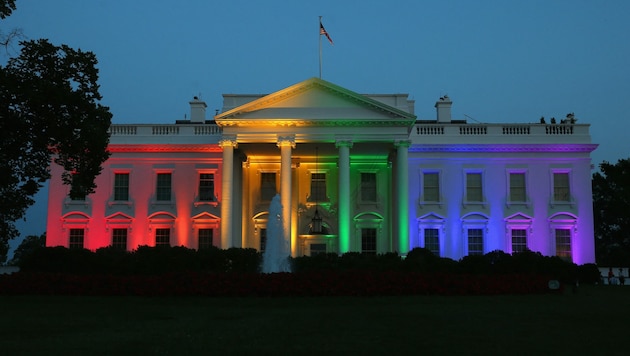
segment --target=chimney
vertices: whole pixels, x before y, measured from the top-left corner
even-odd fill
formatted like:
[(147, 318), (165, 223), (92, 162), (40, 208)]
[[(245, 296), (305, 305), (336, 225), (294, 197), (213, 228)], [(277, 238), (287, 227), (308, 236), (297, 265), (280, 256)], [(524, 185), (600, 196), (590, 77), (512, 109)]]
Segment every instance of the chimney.
[(437, 119), (438, 123), (451, 123), (451, 110), (452, 102), (450, 98), (446, 95), (444, 95), (437, 101), (435, 105), (437, 112)]
[(192, 123), (205, 123), (206, 109), (207, 106), (205, 102), (201, 100), (196, 96), (189, 102), (191, 110), (190, 118)]

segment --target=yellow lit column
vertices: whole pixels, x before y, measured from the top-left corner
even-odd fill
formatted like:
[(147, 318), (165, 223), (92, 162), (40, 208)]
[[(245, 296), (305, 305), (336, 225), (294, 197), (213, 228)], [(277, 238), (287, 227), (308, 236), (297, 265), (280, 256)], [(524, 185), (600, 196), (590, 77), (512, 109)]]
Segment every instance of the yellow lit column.
[(342, 254), (350, 251), (350, 227), (351, 223), (350, 210), (350, 155), (349, 151), (352, 146), (352, 141), (336, 141), (336, 147), (338, 148), (339, 154), (338, 168), (339, 172), (338, 177), (339, 181), (338, 204), (339, 234), (339, 253)]
[(221, 248), (226, 249), (234, 246), (233, 241), (233, 223), (232, 219), (233, 215), (233, 177), (234, 148), (237, 147), (237, 143), (235, 139), (225, 138), (218, 143), (223, 148), (222, 165), (221, 205)]
[(292, 148), (295, 148), (294, 137), (291, 136), (287, 137), (278, 137), (278, 142), (277, 144), (281, 151), (280, 196), (282, 207), (283, 226), (284, 234), (284, 241), (290, 243), (291, 256), (297, 257), (297, 244), (296, 237), (293, 236), (291, 226), (292, 219), (291, 202), (292, 198), (291, 179)]
[(397, 232), (398, 248), (400, 256), (406, 256), (409, 250), (409, 212), (408, 175), (408, 149), (410, 145), (410, 141), (398, 141), (394, 143), (397, 148), (396, 175), (397, 193), (397, 221), (398, 227)]

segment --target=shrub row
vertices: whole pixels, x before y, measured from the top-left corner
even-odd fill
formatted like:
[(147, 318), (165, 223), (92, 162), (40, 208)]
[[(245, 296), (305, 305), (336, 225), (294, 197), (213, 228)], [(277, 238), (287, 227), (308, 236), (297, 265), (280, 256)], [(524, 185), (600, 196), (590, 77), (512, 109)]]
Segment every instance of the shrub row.
[(254, 249), (231, 248), (224, 250), (215, 247), (199, 250), (177, 247), (162, 246), (158, 247), (141, 246), (133, 251), (127, 251), (110, 247), (98, 249), (94, 252), (84, 249), (68, 249), (64, 247), (49, 247), (37, 249), (30, 254), (23, 257), (19, 265), (21, 271), (80, 274), (149, 275), (158, 275), (168, 273), (192, 271), (213, 272), (257, 272), (260, 265), (260, 254)]
[(169, 273), (161, 275), (85, 275), (30, 272), (21, 272), (10, 275), (0, 275), (0, 295), (22, 295), (26, 294), (49, 295), (187, 296), (234, 297), (366, 296), (427, 295), (481, 295), (504, 294), (526, 294), (558, 292), (548, 288), (548, 279), (543, 276), (518, 274), (512, 275), (470, 275), (400, 271), (355, 271), (328, 271), (297, 273), (276, 273), (268, 274), (236, 272), (232, 273), (201, 273), (197, 272), (177, 273)]
[[(125, 275), (157, 275), (186, 272), (221, 273), (227, 272), (258, 273), (263, 255), (253, 249), (232, 248), (224, 250), (216, 248), (197, 250), (180, 247), (154, 247), (142, 246), (130, 252), (109, 247), (92, 251), (81, 249), (69, 249), (62, 247), (51, 247), (37, 249), (22, 258), (20, 265), (22, 271), (55, 273)], [(317, 255), (312, 257), (304, 256), (291, 259), (294, 273), (302, 273), (324, 271), (348, 271), (352, 270), (379, 271), (400, 271), (434, 273), (480, 275), (505, 275), (524, 274), (543, 275), (566, 282), (596, 283), (601, 279), (596, 265), (588, 264), (579, 266), (556, 257), (543, 256), (539, 253), (528, 251), (512, 255), (499, 251), (494, 251), (482, 256), (467, 256), (458, 261), (436, 256), (426, 249), (416, 248), (409, 252), (404, 259), (395, 253), (372, 255), (351, 252), (340, 255), (330, 253)]]

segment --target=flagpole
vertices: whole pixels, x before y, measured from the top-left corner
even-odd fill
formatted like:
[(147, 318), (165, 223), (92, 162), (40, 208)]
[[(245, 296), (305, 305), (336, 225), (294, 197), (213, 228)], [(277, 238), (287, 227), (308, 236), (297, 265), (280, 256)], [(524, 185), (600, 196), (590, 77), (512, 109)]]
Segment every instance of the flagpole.
[(322, 16), (319, 16), (318, 32), (319, 42), (319, 79), (322, 79), (322, 41), (321, 36), (322, 38), (321, 31), (321, 22)]

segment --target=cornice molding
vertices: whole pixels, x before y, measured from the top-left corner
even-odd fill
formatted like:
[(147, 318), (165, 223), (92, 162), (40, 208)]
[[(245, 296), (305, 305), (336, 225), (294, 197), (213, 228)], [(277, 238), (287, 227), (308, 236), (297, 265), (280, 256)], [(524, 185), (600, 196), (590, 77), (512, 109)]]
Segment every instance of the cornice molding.
[(583, 152), (588, 153), (593, 151), (599, 146), (596, 144), (447, 144), (419, 145), (415, 144), (409, 148), (409, 152)]
[(198, 152), (202, 153), (215, 152), (222, 152), (220, 145), (196, 144), (111, 144), (107, 147), (109, 152)]
[(389, 120), (372, 120), (350, 119), (340, 119), (342, 118), (333, 120), (331, 119), (322, 120), (282, 119), (284, 120), (273, 119), (225, 120), (221, 121), (221, 126), (242, 127), (272, 126), (291, 127), (392, 127), (390, 126), (398, 127), (400, 126), (407, 127), (411, 126), (409, 120), (399, 120), (395, 119)]

